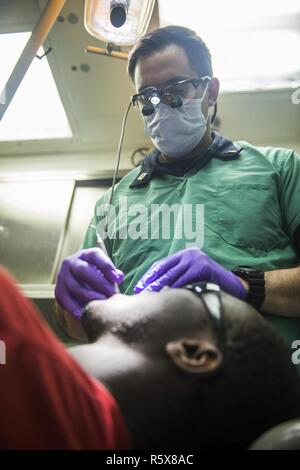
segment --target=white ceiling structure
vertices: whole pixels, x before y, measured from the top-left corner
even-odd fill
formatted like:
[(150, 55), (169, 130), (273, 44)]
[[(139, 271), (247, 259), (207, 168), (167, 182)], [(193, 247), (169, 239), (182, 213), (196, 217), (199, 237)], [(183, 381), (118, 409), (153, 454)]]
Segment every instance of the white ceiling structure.
[[(47, 166), (53, 169), (59, 166), (67, 170), (74, 168), (84, 170), (93, 166), (100, 168), (113, 168), (119, 137), (122, 117), (133, 90), (126, 72), (126, 62), (98, 55), (85, 54), (86, 45), (105, 46), (85, 32), (83, 22), (84, 0), (67, 0), (61, 14), (60, 20), (56, 22), (44, 46), (46, 51), (49, 46), (53, 50), (43, 60), (48, 60), (74, 136), (69, 139), (54, 139), (39, 141), (24, 141), (0, 142), (0, 171), (12, 171), (14, 162), (22, 160), (24, 164), (19, 167), (25, 169), (27, 162), (29, 170), (34, 169), (41, 170)], [(232, 139), (250, 140), (254, 144), (295, 146), (300, 150), (300, 106), (292, 103), (292, 89), (222, 93), (218, 107), (221, 121), (220, 131)], [(45, 1), (36, 0), (0, 0), (0, 33), (23, 31), (31, 31), (38, 19)], [(150, 144), (144, 136), (142, 122), (137, 112), (131, 109), (127, 125), (124, 143), (123, 168), (130, 167), (129, 156), (136, 148)], [(299, 61), (299, 52), (294, 51), (295, 59)]]

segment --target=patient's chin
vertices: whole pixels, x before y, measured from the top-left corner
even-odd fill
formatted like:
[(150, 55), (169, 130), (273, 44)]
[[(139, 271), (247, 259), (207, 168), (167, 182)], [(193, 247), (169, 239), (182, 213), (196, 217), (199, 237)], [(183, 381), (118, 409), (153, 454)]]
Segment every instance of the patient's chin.
[(81, 319), (81, 323), (89, 341), (93, 342), (100, 338), (107, 330), (107, 323), (105, 320), (104, 305), (102, 300), (96, 300), (98, 301), (93, 301), (87, 304), (84, 310), (83, 315)]

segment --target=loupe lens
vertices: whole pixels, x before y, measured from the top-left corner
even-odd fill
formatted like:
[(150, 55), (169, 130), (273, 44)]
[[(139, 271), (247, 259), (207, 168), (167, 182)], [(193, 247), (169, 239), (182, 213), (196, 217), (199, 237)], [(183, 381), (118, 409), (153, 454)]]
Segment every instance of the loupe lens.
[(142, 113), (144, 116), (148, 116), (152, 114), (153, 114), (154, 110), (154, 106), (150, 103), (149, 103), (145, 105), (144, 105), (142, 109)]

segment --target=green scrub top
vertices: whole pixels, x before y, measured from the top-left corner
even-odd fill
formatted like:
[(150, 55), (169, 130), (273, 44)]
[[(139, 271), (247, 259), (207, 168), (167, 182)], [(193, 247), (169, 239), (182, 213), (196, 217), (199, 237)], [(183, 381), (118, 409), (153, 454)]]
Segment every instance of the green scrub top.
[[(125, 273), (125, 280), (120, 287), (121, 292), (132, 295), (134, 286), (154, 262), (189, 246), (198, 246), (209, 256), (230, 271), (237, 265), (248, 265), (260, 268), (265, 271), (292, 267), (299, 263), (299, 258), (292, 242), (296, 228), (300, 223), (300, 156), (291, 150), (279, 148), (261, 148), (255, 147), (246, 142), (240, 141), (233, 144), (241, 150), (237, 158), (228, 160), (212, 158), (203, 166), (200, 159), (182, 178), (169, 174), (155, 174), (145, 186), (128, 188), (139, 175), (142, 168), (137, 168), (128, 173), (116, 186), (113, 197), (113, 205), (116, 212), (116, 220), (110, 220), (108, 227), (109, 237), (105, 239), (106, 248), (115, 265)], [(178, 232), (178, 217), (170, 218), (170, 236), (163, 231), (155, 210), (162, 211), (173, 205), (174, 213), (184, 207), (194, 207), (190, 212), (193, 230), (198, 235), (192, 238), (182, 230)], [(282, 334), (290, 348), (293, 341), (300, 338), (300, 311), (299, 319), (269, 315), (265, 315)], [(96, 247), (97, 241), (94, 225), (100, 227), (103, 220), (103, 209), (109, 201), (110, 189), (97, 202), (93, 219), (86, 233), (83, 248)], [(204, 218), (200, 216), (204, 209)]]

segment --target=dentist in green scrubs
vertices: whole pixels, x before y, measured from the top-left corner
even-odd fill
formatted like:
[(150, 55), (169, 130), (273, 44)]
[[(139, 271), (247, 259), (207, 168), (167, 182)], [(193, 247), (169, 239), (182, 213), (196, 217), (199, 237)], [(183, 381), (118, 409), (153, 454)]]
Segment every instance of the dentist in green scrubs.
[[(164, 286), (179, 287), (196, 281), (209, 281), (219, 284), (222, 290), (253, 305), (275, 325), (286, 340), (292, 351), (300, 337), (300, 157), (292, 149), (256, 147), (245, 141), (234, 142), (210, 129), (215, 114), (220, 83), (213, 75), (211, 56), (206, 44), (192, 31), (182, 27), (171, 26), (152, 31), (142, 38), (131, 51), (128, 64), (128, 72), (136, 91), (131, 101), (140, 111), (146, 133), (153, 143), (153, 149), (140, 166), (129, 172), (115, 187), (110, 209), (110, 190), (99, 199), (80, 251), (64, 260), (57, 279), (56, 300), (64, 317), (78, 323), (85, 305), (92, 300), (108, 298), (116, 292), (116, 282), (122, 293), (132, 294), (144, 291), (160, 291)], [(97, 231), (103, 239), (108, 255), (97, 247)]]

